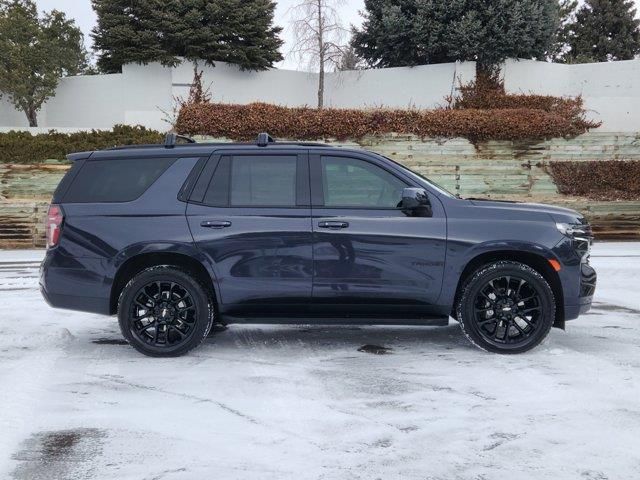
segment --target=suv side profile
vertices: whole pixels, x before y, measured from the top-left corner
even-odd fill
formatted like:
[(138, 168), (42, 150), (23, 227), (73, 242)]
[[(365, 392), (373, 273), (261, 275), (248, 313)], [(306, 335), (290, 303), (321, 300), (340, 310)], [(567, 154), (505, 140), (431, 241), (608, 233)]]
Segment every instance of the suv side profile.
[(553, 206), (459, 198), (403, 166), (376, 153), (309, 143), (279, 143), (262, 133), (255, 144), (176, 143), (176, 136), (169, 135), (164, 145), (125, 147), (70, 155), (73, 164), (55, 192), (47, 220), (47, 251), (40, 275), (41, 292), (50, 306), (117, 316), (124, 337), (137, 350), (149, 356), (177, 356), (187, 352), (205, 340), (214, 323), (298, 323), (447, 325), (451, 315), (472, 343), (486, 351), (511, 354), (528, 351), (543, 340), (553, 326), (561, 328), (590, 308), (597, 275), (589, 263), (592, 229), (578, 212)]

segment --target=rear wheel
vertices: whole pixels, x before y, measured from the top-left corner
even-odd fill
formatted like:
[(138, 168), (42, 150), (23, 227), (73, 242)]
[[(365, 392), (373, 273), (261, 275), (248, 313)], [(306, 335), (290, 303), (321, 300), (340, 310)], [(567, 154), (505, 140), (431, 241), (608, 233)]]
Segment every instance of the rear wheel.
[(137, 274), (124, 288), (119, 299), (118, 314), (121, 331), (126, 340), (137, 350), (149, 356), (178, 356), (186, 353), (200, 344), (210, 331), (213, 321), (213, 302), (207, 288), (186, 272), (171, 266), (160, 266), (149, 268)]
[(472, 343), (481, 348), (490, 352), (511, 354), (525, 352), (537, 346), (548, 334), (554, 322), (555, 316), (555, 302), (552, 290), (542, 275), (527, 265), (511, 261), (499, 261), (482, 267), (472, 275), (464, 285), (457, 307), (457, 315), (463, 331)]

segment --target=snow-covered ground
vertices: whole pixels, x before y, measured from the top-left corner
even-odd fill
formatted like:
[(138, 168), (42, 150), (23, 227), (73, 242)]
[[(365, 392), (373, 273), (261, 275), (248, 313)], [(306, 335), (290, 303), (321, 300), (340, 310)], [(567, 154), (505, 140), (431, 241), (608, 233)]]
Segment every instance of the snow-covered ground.
[[(166, 479), (341, 479), (537, 479), (638, 479), (640, 470), (640, 243), (596, 244), (592, 261), (600, 276), (593, 312), (568, 325), (566, 332), (554, 329), (542, 347), (518, 357), (486, 354), (470, 346), (453, 320), (448, 327), (233, 326), (214, 336), (188, 356), (174, 359), (148, 359), (122, 343), (115, 318), (49, 309), (37, 290), (37, 264), (43, 252), (0, 252), (0, 479)], [(392, 348), (388, 355), (376, 355), (357, 351), (365, 343)]]

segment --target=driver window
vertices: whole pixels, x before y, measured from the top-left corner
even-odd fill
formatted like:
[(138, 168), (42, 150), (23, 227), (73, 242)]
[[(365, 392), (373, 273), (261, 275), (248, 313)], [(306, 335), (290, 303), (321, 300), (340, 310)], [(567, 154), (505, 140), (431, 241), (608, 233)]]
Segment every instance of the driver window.
[(332, 157), (324, 156), (320, 158), (323, 178), (324, 202), (325, 207), (357, 207), (380, 208), (398, 208), (401, 204), (403, 189), (407, 186), (404, 182), (385, 170), (371, 163), (358, 159), (343, 157)]

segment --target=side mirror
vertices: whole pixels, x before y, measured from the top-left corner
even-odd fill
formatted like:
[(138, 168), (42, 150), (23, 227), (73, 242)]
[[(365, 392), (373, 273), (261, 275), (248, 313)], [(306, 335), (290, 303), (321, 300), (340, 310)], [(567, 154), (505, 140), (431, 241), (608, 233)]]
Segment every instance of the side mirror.
[(406, 213), (412, 216), (431, 217), (432, 213), (431, 205), (426, 191), (422, 188), (404, 188), (402, 195), (402, 210)]

